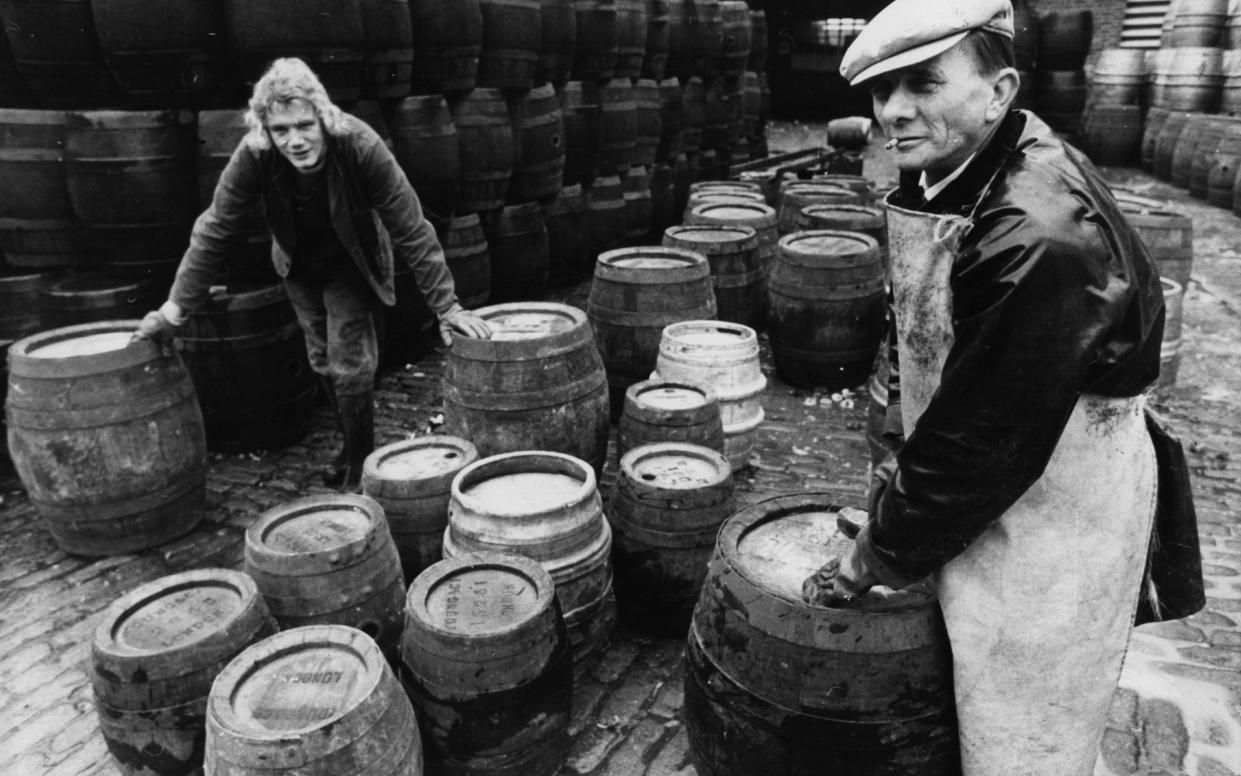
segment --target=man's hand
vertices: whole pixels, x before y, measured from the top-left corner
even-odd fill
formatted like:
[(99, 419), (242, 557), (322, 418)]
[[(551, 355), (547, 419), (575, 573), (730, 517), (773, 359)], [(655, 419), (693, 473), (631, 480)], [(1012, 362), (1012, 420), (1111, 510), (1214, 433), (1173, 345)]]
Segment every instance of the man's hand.
[(454, 307), (440, 317), (439, 328), (442, 340), (446, 347), (452, 345), (452, 332), (475, 338), (489, 339), (492, 334), (492, 329), (486, 321), (474, 313), (463, 308), (459, 305), (454, 305)]
[[(864, 594), (879, 581), (876, 576), (867, 568), (855, 543), (848, 543), (841, 557), (831, 559), (803, 582), (802, 597), (806, 603), (822, 606), (836, 606), (847, 604)], [(838, 516), (838, 525), (842, 533), (850, 539), (855, 538), (862, 527), (851, 519), (862, 513), (858, 510), (847, 509)]]
[(175, 326), (160, 310), (154, 310), (147, 313), (141, 321), (133, 335), (133, 339), (149, 339), (165, 349), (171, 346), (174, 335)]

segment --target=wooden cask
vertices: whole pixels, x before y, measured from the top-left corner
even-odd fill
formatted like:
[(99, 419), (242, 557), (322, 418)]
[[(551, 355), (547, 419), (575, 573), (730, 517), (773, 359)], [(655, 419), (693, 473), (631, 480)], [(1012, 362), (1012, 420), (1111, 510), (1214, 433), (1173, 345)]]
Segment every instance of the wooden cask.
[(542, 43), (542, 20), (539, 0), (479, 0), (483, 21), (482, 47), (480, 52), (477, 79), (477, 87), (518, 90), (529, 90), (533, 85), (534, 73)]
[(599, 472), (608, 449), (607, 376), (584, 311), (565, 305), (540, 301), (487, 306), (476, 311), (494, 330), (491, 339), (455, 338), (444, 365), (444, 432), (472, 441), (482, 457), (528, 449), (557, 451), (585, 460)]
[(363, 97), (376, 99), (402, 98), (410, 94), (413, 80), (414, 36), (409, 0), (360, 0), (363, 35)]
[(734, 77), (740, 77), (747, 69), (752, 45), (753, 31), (749, 7), (745, 0), (723, 0), (720, 4), (722, 20), (722, 41), (719, 68), (722, 75)]
[(740, 324), (720, 321), (695, 320), (671, 324), (664, 329), (659, 346), (654, 378), (702, 383), (711, 387), (719, 400), (725, 440), (724, 454), (734, 471), (747, 466), (753, 449), (755, 433), (765, 417), (761, 399), (767, 383), (760, 366), (757, 335), (753, 329)]
[(779, 239), (776, 210), (760, 201), (751, 203), (708, 203), (694, 207), (685, 217), (685, 223), (695, 225), (738, 226), (748, 226), (756, 231), (758, 239), (758, 263), (766, 272), (774, 260)]
[(669, 0), (645, 0), (647, 24), (645, 42), (645, 54), (642, 63), (640, 77), (660, 81), (665, 78), (670, 42), (669, 15)]
[(253, 645), (234, 658), (215, 679), (208, 704), (205, 773), (214, 776), (283, 776), (294, 772), (302, 776), (423, 776), (422, 745), (413, 707), (374, 640), (360, 630), (340, 625), (314, 625), (287, 629)]
[(801, 210), (809, 205), (818, 204), (847, 204), (866, 205), (866, 197), (853, 190), (831, 183), (823, 183), (815, 181), (785, 183), (781, 186), (779, 204), (777, 210), (777, 224), (778, 234), (782, 237), (798, 229)]
[(308, 625), (340, 625), (361, 630), (388, 655), (394, 657), (400, 637), (404, 583), (400, 560), (381, 506), (371, 498), (353, 493), (302, 497), (265, 511), (245, 532), (245, 571), (254, 579), (271, 612), (283, 630)]
[(1214, 154), (1209, 163), (1206, 187), (1208, 204), (1231, 209), (1233, 186), (1241, 160), (1241, 123), (1232, 123), (1226, 127)]
[(450, 109), (457, 132), (460, 170), (460, 209), (469, 212), (484, 212), (502, 207), (505, 202), (513, 170), (515, 141), (504, 95), (499, 89), (479, 88), (449, 102)]
[(635, 383), (626, 390), (623, 410), (618, 425), (618, 458), (622, 458), (629, 450), (643, 445), (667, 442), (676, 442), (702, 446), (722, 453), (724, 448), (723, 428), (718, 400), (709, 385), (684, 381), (651, 379)]
[(813, 204), (804, 208), (799, 212), (795, 221), (796, 227), (794, 231), (811, 230), (831, 230), (857, 232), (873, 237), (878, 243), (881, 259), (886, 270), (888, 263), (888, 243), (886, 211), (882, 208), (855, 204)]
[(638, 107), (635, 91), (628, 79), (613, 78), (600, 88), (600, 98), (602, 122), (601, 155), (601, 170), (606, 173), (622, 173), (635, 163), (638, 128)]
[(721, 524), (734, 512), (732, 467), (720, 452), (695, 444), (668, 442), (638, 446), (622, 455), (608, 514), (613, 533), (613, 559), (618, 606), (621, 617), (634, 629), (664, 635), (685, 635), (707, 571), (707, 565)]
[(229, 661), (251, 644), (276, 632), (277, 627), (250, 576), (230, 569), (201, 569), (165, 576), (142, 585), (114, 600), (104, 613), (92, 639), (92, 687), (102, 735), (121, 772), (129, 776), (202, 772), (207, 703), (213, 680)]
[(835, 521), (841, 506), (827, 493), (800, 493), (768, 499), (741, 510), (723, 525), (694, 616), (685, 657), (685, 720), (693, 763), (701, 776), (739, 776), (766, 772), (803, 776), (826, 773), (861, 773), (912, 776), (942, 776), (959, 772), (951, 655), (943, 622), (933, 593), (926, 585), (895, 592), (879, 586), (846, 607), (825, 607), (802, 602), (802, 583), (846, 545)]
[(1193, 113), (1179, 110), (1173, 110), (1168, 113), (1161, 126), (1155, 142), (1152, 160), (1152, 171), (1157, 178), (1167, 181), (1171, 178), (1173, 166), (1173, 154), (1181, 135), (1186, 129)]
[(674, 78), (668, 78), (659, 82), (660, 120), (660, 138), (655, 158), (661, 162), (670, 162), (682, 152), (684, 125), (684, 103), (680, 82)]
[(662, 133), (662, 123), (660, 89), (659, 85), (655, 80), (639, 79), (634, 83), (633, 92), (636, 109), (636, 124), (635, 147), (633, 155), (633, 164), (649, 167), (655, 163)]
[(425, 569), (442, 558), (443, 533), (447, 525), (451, 481), (459, 471), (478, 459), (478, 451), (470, 441), (451, 436), (433, 435), (391, 443), (375, 450), (366, 458), (361, 479), (362, 493), (373, 499), (381, 506), (397, 551), (407, 586)]
[(361, 0), (226, 0), (225, 15), (229, 44), (242, 70), (242, 77), (247, 87), (256, 82), (266, 70), (271, 61), (279, 57), (298, 56), (306, 61), (319, 78), (333, 101), (349, 103), (362, 98), (365, 78), (364, 59), (364, 33)]
[(67, 268), (81, 263), (84, 256), (68, 191), (64, 158), (64, 144), (67, 114), (61, 111), (0, 108), (0, 245), (9, 266), (33, 269)]
[(567, 753), (573, 675), (569, 641), (551, 575), (537, 562), (519, 555), (484, 552), (461, 555), (432, 565), (412, 583), (406, 601), (401, 677), (415, 708), (424, 739), (428, 771), (485, 776), (550, 776), (558, 771)]
[(1179, 135), (1170, 160), (1169, 180), (1173, 185), (1183, 189), (1188, 189), (1193, 160), (1200, 144), (1209, 137), (1211, 128), (1216, 120), (1215, 116), (1203, 114), (1192, 114), (1188, 120), (1183, 131)]
[(1172, 48), (1174, 53), (1155, 75), (1151, 96), (1151, 106), (1167, 109), (1208, 113), (1214, 112), (1220, 105), (1224, 80), (1222, 49), (1207, 47)]
[(549, 269), (548, 236), (542, 210), (536, 202), (527, 202), (522, 204), (505, 206), (484, 223), (491, 263), (491, 287), (490, 300), (494, 303), (540, 300), (546, 291)]
[(619, 18), (616, 0), (573, 0), (576, 13), (577, 35), (571, 76), (575, 80), (601, 82), (614, 77), (619, 55), (620, 30), (618, 24)]
[(632, 246), (646, 245), (651, 238), (652, 208), (650, 185), (650, 177), (645, 166), (635, 165), (629, 168), (623, 181), (623, 198), (625, 205), (625, 244)]
[(613, 0), (616, 12), (617, 50), (617, 60), (612, 74), (612, 78), (635, 79), (640, 78), (646, 51), (647, 23), (647, 0)]
[[(663, 245), (698, 252), (707, 258), (710, 269), (719, 320), (737, 322), (759, 330), (765, 325), (767, 305), (765, 277), (759, 258), (757, 232), (750, 226), (692, 225), (669, 226), (664, 232)], [(697, 196), (712, 196), (709, 192)]]
[(111, 104), (120, 96), (119, 88), (103, 57), (89, 0), (70, 0), (66, 2), (32, 2), (28, 0), (3, 0), (0, 4), (0, 15), (4, 20), (4, 30), (16, 69), (41, 106), (79, 108)]
[[(394, 157), (416, 192), (423, 207), (431, 213), (446, 215), (454, 211), (459, 201), (463, 154), (459, 145), (459, 134), (447, 101), (441, 94), (406, 97), (390, 105), (386, 112), (387, 123), (392, 137)], [(476, 140), (477, 129), (472, 131), (469, 137)]]
[(590, 248), (587, 198), (579, 184), (564, 186), (555, 200), (544, 208), (544, 216), (548, 237), (549, 259), (549, 286), (562, 287), (574, 284), (586, 277), (593, 263)]
[(164, 290), (147, 280), (115, 278), (99, 272), (86, 272), (64, 277), (41, 290), (39, 302), (40, 315), (44, 326), (48, 328), (103, 321), (140, 318), (163, 301)]
[(11, 342), (35, 333), (46, 328), (41, 300), (43, 291), (66, 279), (62, 272), (0, 267), (0, 338)]
[(621, 248), (625, 243), (625, 234), (627, 223), (627, 215), (624, 198), (624, 188), (621, 178), (616, 175), (602, 175), (595, 180), (590, 189), (587, 202), (587, 215), (589, 242), (588, 254), (596, 256), (608, 251)]
[(471, 310), (487, 303), (491, 292), (491, 260), (486, 235), (478, 215), (472, 212), (454, 217), (437, 232), (444, 252), (446, 264), (453, 276), (456, 292), (461, 304)]
[(777, 374), (791, 385), (805, 388), (822, 387), (832, 390), (860, 386), (867, 378), (884, 330), (885, 307), (884, 272), (876, 239), (856, 232), (821, 230), (795, 232), (781, 239), (779, 255), (768, 278), (769, 310), (769, 333)]
[(588, 81), (569, 81), (559, 88), (558, 92), (564, 125), (565, 164), (564, 173), (564, 183), (568, 185), (579, 184), (587, 187), (594, 182), (602, 164), (602, 151), (603, 123), (601, 97), (598, 84)]
[(535, 68), (534, 77), (535, 83), (550, 83), (557, 86), (566, 82), (571, 74), (577, 35), (576, 11), (572, 0), (541, 0), (541, 42)]
[(543, 84), (510, 101), (516, 159), (508, 195), (509, 201), (518, 203), (530, 201), (546, 202), (554, 199), (562, 187), (565, 164), (564, 126), (563, 115), (553, 87), (549, 84)]
[(206, 444), (202, 418), (191, 379), (179, 355), (149, 340), (130, 341), (138, 320), (84, 324), (45, 331), (15, 342), (9, 349), (6, 409), (10, 455), (29, 497), (63, 551), (90, 556), (124, 554), (161, 544), (191, 531), (201, 519), (207, 467)]
[(568, 633), (575, 663), (584, 663), (606, 646), (616, 619), (616, 604), (612, 590), (611, 531), (603, 514), (595, 470), (581, 459), (566, 454), (539, 450), (524, 450), (485, 458), (464, 469), (453, 481), (449, 523), (444, 539), (444, 554), (448, 559), (475, 552), (500, 552), (521, 555), (539, 562), (552, 577)]
[(476, 87), (483, 32), (483, 18), (479, 0), (409, 0), (414, 42), (414, 64), (413, 87), (416, 93), (427, 94), (470, 91)]
[(1168, 118), (1171, 112), (1166, 109), (1153, 107), (1148, 109), (1146, 113), (1140, 152), (1140, 160), (1141, 168), (1147, 172), (1153, 172), (1155, 151), (1160, 131)]

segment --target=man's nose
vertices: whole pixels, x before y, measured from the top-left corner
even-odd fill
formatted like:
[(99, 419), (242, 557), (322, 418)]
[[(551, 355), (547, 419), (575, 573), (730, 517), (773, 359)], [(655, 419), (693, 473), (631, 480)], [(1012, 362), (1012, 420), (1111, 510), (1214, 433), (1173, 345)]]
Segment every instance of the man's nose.
[(908, 90), (899, 87), (892, 90), (882, 106), (879, 117), (885, 125), (891, 124), (912, 119), (915, 113), (915, 105)]

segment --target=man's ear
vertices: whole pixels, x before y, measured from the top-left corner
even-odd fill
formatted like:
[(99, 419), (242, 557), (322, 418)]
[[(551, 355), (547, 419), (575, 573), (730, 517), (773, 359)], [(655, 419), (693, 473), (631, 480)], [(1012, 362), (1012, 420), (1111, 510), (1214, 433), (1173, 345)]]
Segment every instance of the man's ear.
[(999, 71), (993, 78), (993, 89), (991, 100), (987, 107), (986, 118), (989, 123), (995, 121), (1006, 115), (1008, 110), (1016, 96), (1020, 85), (1020, 76), (1014, 68), (1006, 67)]

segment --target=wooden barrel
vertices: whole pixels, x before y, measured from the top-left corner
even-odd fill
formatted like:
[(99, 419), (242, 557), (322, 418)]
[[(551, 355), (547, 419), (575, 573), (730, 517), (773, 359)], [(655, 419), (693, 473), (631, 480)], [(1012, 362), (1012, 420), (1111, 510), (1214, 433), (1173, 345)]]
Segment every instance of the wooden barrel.
[(652, 209), (652, 235), (659, 235), (670, 226), (678, 223), (680, 219), (676, 210), (674, 184), (672, 171), (669, 164), (661, 162), (653, 166), (650, 177), (650, 186)]
[(618, 458), (622, 458), (629, 450), (646, 445), (667, 442), (675, 442), (702, 446), (721, 453), (724, 449), (724, 437), (719, 403), (713, 390), (705, 384), (682, 381), (651, 379), (632, 384), (626, 390), (623, 408), (618, 427)]
[(1201, 142), (1207, 137), (1209, 129), (1216, 118), (1203, 114), (1193, 114), (1189, 118), (1183, 130), (1178, 137), (1171, 156), (1169, 180), (1173, 185), (1184, 189), (1188, 189), (1193, 159)]
[(587, 276), (593, 263), (593, 257), (590, 252), (587, 198), (579, 184), (573, 184), (562, 189), (558, 197), (543, 209), (548, 237), (549, 259), (548, 284), (554, 287), (563, 287), (577, 283)]
[(562, 187), (565, 164), (565, 127), (559, 101), (551, 84), (544, 84), (513, 98), (510, 102), (516, 158), (508, 196), (510, 202), (547, 201), (553, 200)]
[(674, 197), (674, 212), (680, 213), (686, 206), (689, 194), (689, 188), (692, 183), (688, 158), (685, 153), (681, 153), (671, 160), (670, 167)]
[(64, 154), (66, 114), (60, 111), (0, 108), (0, 247), (9, 266), (30, 269), (67, 268), (82, 265), (85, 259), (84, 250), (67, 188)]
[(635, 160), (638, 127), (638, 107), (634, 90), (628, 79), (611, 79), (600, 90), (602, 126), (601, 155), (602, 171), (614, 173), (626, 170)]
[(42, 312), (41, 296), (43, 291), (63, 279), (63, 275), (56, 272), (0, 267), (0, 339), (12, 342), (46, 328)]
[(453, 481), (449, 525), (443, 541), (446, 559), (477, 552), (500, 552), (524, 556), (536, 561), (551, 575), (567, 629), (574, 663), (583, 663), (606, 646), (615, 623), (616, 605), (612, 589), (611, 530), (603, 514), (595, 469), (579, 458), (561, 453), (530, 449), (485, 458), (464, 469)]
[(537, 203), (529, 202), (524, 204), (504, 206), (490, 223), (484, 222), (491, 261), (491, 302), (503, 302), (541, 299), (547, 288), (549, 265), (548, 235), (541, 208)]
[(369, 773), (390, 776), (423, 776), (423, 757), (418, 725), (410, 702), (374, 640), (362, 631), (343, 625), (313, 625), (282, 631), (246, 649), (226, 666), (213, 683), (207, 709), (205, 773), (235, 776), (273, 776), (293, 772), (307, 776), (362, 776)]
[(451, 481), (459, 471), (478, 459), (478, 451), (470, 441), (451, 436), (431, 435), (392, 443), (379, 448), (367, 456), (361, 478), (362, 493), (376, 501), (381, 507), (398, 554), (406, 586), (425, 569), (441, 559), (443, 533), (447, 526)]
[(695, 72), (706, 81), (718, 76), (723, 48), (723, 16), (719, 0), (693, 0), (698, 22), (693, 48), (695, 55)]
[(612, 76), (616, 79), (635, 79), (640, 78), (646, 51), (647, 17), (646, 0), (613, 0), (616, 12), (617, 57)]
[(19, 340), (10, 347), (6, 409), (10, 455), (32, 503), (45, 521), (59, 547), (69, 553), (92, 556), (121, 554), (155, 546), (191, 531), (199, 521), (205, 497), (206, 447), (202, 418), (189, 374), (178, 355), (149, 340), (130, 341), (138, 320), (77, 325), (49, 330)]
[(1118, 203), (1123, 214), (1138, 234), (1156, 262), (1160, 275), (1177, 283), (1183, 287), (1187, 285), (1191, 274), (1193, 261), (1193, 220), (1182, 213), (1164, 207), (1152, 208), (1121, 199)]
[(16, 69), (34, 94), (40, 106), (76, 108), (111, 104), (119, 95), (119, 88), (103, 57), (89, 0), (69, 0), (65, 2), (31, 2), (27, 0), (3, 0), (0, 4), (0, 15)]
[(1173, 47), (1217, 47), (1225, 44), (1224, 34), (1229, 8), (1229, 0), (1176, 0), (1175, 9), (1168, 12), (1173, 18), (1169, 43)]
[(1084, 70), (1060, 70), (1040, 69), (1035, 75), (1034, 99), (1035, 109), (1054, 130), (1063, 134), (1071, 134), (1075, 132), (1082, 113), (1086, 105), (1087, 89), (1087, 79)]
[(662, 124), (660, 87), (654, 80), (640, 79), (635, 82), (632, 90), (635, 106), (635, 144), (632, 156), (633, 164), (648, 167), (652, 166), (656, 160), (662, 134)]
[(1096, 165), (1132, 166), (1140, 157), (1143, 128), (1141, 110), (1138, 105), (1109, 105), (1099, 104), (1087, 110), (1084, 116), (1082, 145), (1085, 152)]
[(602, 164), (603, 117), (600, 91), (596, 82), (569, 81), (562, 86), (558, 94), (561, 106), (565, 131), (564, 136), (565, 156), (564, 183), (568, 185), (579, 184), (587, 187), (595, 180)]
[(722, 37), (721, 56), (719, 62), (719, 70), (724, 76), (740, 77), (747, 69), (753, 37), (749, 7), (745, 0), (723, 0), (720, 4), (722, 20)]
[(212, 288), (209, 298), (177, 332), (177, 346), (194, 383), (202, 413), (210, 450), (233, 452), (278, 449), (301, 439), (310, 429), (318, 382), (309, 365), (302, 330), (281, 284), (236, 282)]
[(1160, 363), (1160, 373), (1155, 387), (1157, 391), (1165, 392), (1175, 387), (1181, 358), (1181, 345), (1184, 285), (1165, 277), (1160, 277), (1166, 310), (1164, 331), (1161, 344)]
[(1217, 48), (1178, 48), (1161, 70), (1156, 72), (1150, 105), (1168, 109), (1210, 113), (1215, 111), (1220, 103), (1223, 80), (1223, 51)]
[(697, 38), (698, 24), (697, 11), (693, 0), (668, 0), (669, 54), (665, 71), (668, 76), (687, 79), (695, 74), (695, 52), (698, 47)]
[(751, 26), (751, 45), (750, 52), (745, 70), (759, 73), (766, 70), (768, 47), (768, 30), (767, 17), (765, 11), (760, 9), (751, 9), (749, 13)]
[[(196, 158), (198, 189), (198, 210), (204, 210), (211, 205), (219, 178), (235, 150), (247, 131), (243, 110), (227, 109), (223, 110), (200, 110), (197, 117), (198, 147)], [(241, 237), (232, 247), (226, 261), (229, 280), (264, 280), (275, 283), (279, 281), (271, 262), (271, 232), (267, 225), (261, 208), (256, 208), (245, 217)]]
[(402, 642), (402, 680), (413, 702), (425, 741), (428, 767), (435, 772), (488, 775), (519, 774), (549, 776), (558, 770), (567, 754), (573, 675), (567, 635), (551, 576), (539, 563), (518, 555), (484, 552), (461, 555), (433, 565), (412, 584), (406, 599), (406, 625)]
[(1238, 124), (1239, 118), (1219, 116), (1207, 121), (1202, 130), (1190, 160), (1187, 187), (1192, 196), (1205, 200), (1208, 194), (1209, 174), (1224, 139), (1225, 132), (1229, 126)]
[(1057, 12), (1039, 15), (1038, 24), (1039, 30), (1037, 63), (1040, 68), (1052, 66), (1065, 70), (1079, 70), (1084, 66), (1086, 58), (1089, 53), (1093, 31), (1093, 14), (1088, 10), (1081, 11)]
[(188, 0), (151, 6), (127, 0), (92, 0), (90, 7), (103, 56), (130, 105), (155, 107), (192, 106), (213, 95), (231, 98), (236, 91), (226, 70), (225, 6), (223, 2), (193, 2)]
[(822, 387), (832, 390), (856, 387), (866, 381), (884, 330), (885, 305), (884, 274), (876, 239), (856, 232), (821, 230), (797, 232), (780, 239), (780, 252), (768, 278), (769, 308), (769, 334), (776, 371), (786, 383), (803, 388)]
[(625, 205), (625, 244), (632, 246), (648, 244), (652, 229), (652, 208), (650, 188), (650, 177), (645, 167), (635, 165), (630, 167), (623, 181), (623, 197)]
[(369, 98), (402, 98), (410, 94), (413, 80), (413, 31), (409, 0), (360, 0), (360, 10), (362, 19), (364, 76), (363, 95)]
[(846, 607), (825, 607), (802, 602), (802, 583), (829, 559), (842, 553), (847, 541), (835, 524), (841, 506), (827, 493), (799, 493), (768, 499), (741, 510), (723, 525), (693, 619), (685, 657), (685, 720), (692, 762), (702, 776), (737, 776), (765, 772), (805, 776), (827, 772), (938, 776), (959, 771), (950, 649), (938, 604), (927, 585), (894, 592), (880, 586)]
[(635, 247), (603, 252), (597, 259), (587, 305), (587, 312), (606, 373), (611, 396), (612, 417), (619, 417), (626, 389), (634, 383), (648, 378), (657, 361), (662, 333), (665, 327), (677, 322), (715, 317), (717, 310), (708, 262), (702, 254), (677, 248), (655, 247)]
[[(409, 96), (391, 105), (386, 112), (387, 123), (392, 137), (394, 156), (416, 192), (423, 207), (431, 213), (446, 215), (453, 212), (459, 201), (462, 160), (468, 152), (460, 148), (458, 131), (448, 103), (441, 94), (420, 96)], [(475, 138), (487, 133), (496, 134), (493, 114), (487, 114), (494, 122), (490, 125), (479, 125), (471, 129), (468, 137)]]
[(682, 142), (682, 151), (688, 154), (697, 153), (702, 147), (702, 137), (706, 122), (707, 100), (705, 84), (702, 79), (695, 76), (680, 81), (682, 88), (683, 121)]
[(1155, 155), (1158, 142), (1159, 134), (1172, 112), (1166, 109), (1151, 107), (1146, 113), (1144, 129), (1141, 143), (1140, 158), (1141, 166), (1144, 171), (1153, 173), (1155, 164)]
[(299, 498), (264, 511), (247, 530), (245, 542), (245, 570), (253, 579), (282, 630), (306, 625), (340, 625), (358, 629), (367, 634), (388, 655), (395, 655), (400, 636), (404, 582), (400, 561), (381, 505), (367, 496), (343, 493)]
[(802, 209), (798, 215), (795, 231), (810, 230), (836, 230), (862, 233), (875, 239), (879, 247), (881, 261), (886, 269), (888, 265), (888, 241), (886, 212), (883, 208), (848, 203), (844, 204), (812, 204)]
[(725, 438), (724, 454), (735, 472), (748, 465), (756, 431), (763, 419), (762, 396), (767, 382), (760, 369), (757, 336), (753, 329), (737, 323), (696, 320), (672, 324), (665, 328), (660, 343), (654, 376), (660, 379), (702, 382), (713, 389), (719, 401)]
[(542, 21), (539, 0), (479, 0), (483, 21), (482, 47), (480, 52), (476, 83), (478, 87), (520, 90), (531, 88), (541, 46)]
[(1230, 2), (1228, 16), (1225, 21), (1224, 36), (1221, 45), (1230, 50), (1237, 50), (1241, 49), (1241, 11), (1235, 4)]
[(589, 192), (587, 207), (589, 246), (588, 254), (596, 256), (604, 252), (622, 247), (625, 241), (626, 215), (623, 184), (618, 175), (604, 175), (596, 179)]
[(655, 159), (662, 162), (669, 162), (682, 151), (684, 126), (684, 109), (682, 92), (679, 81), (674, 78), (668, 78), (658, 83), (660, 114), (660, 136)]
[(1225, 126), (1222, 137), (1210, 162), (1207, 174), (1207, 200), (1210, 204), (1231, 209), (1233, 198), (1232, 194), (1238, 168), (1241, 168), (1241, 124), (1234, 122)]
[(1147, 80), (1146, 49), (1125, 47), (1109, 47), (1102, 50), (1097, 59), (1089, 83), (1089, 105), (1093, 107), (1104, 106), (1144, 106), (1144, 91)]
[(799, 228), (801, 211), (805, 207), (816, 204), (840, 205), (844, 204), (865, 205), (867, 198), (857, 192), (831, 183), (823, 183), (815, 181), (787, 182), (781, 186), (777, 216), (777, 228), (780, 235), (785, 235)]
[(511, 123), (503, 93), (499, 89), (480, 88), (450, 102), (450, 109), (457, 132), (460, 170), (460, 207), (467, 212), (481, 212), (499, 208), (504, 205), (512, 174), (515, 147)]
[(645, 42), (645, 52), (640, 74), (640, 78), (660, 81), (665, 78), (670, 43), (669, 14), (669, 0), (646, 0), (646, 14), (647, 22)]
[(600, 470), (606, 455), (608, 429), (606, 374), (585, 313), (567, 305), (539, 301), (487, 306), (476, 312), (494, 329), (491, 339), (456, 338), (446, 358), (444, 376), (444, 432), (470, 440), (484, 457), (528, 448), (559, 452), (578, 457)]
[(1172, 157), (1181, 135), (1188, 125), (1192, 113), (1183, 111), (1171, 111), (1165, 119), (1155, 142), (1153, 158), (1153, 171), (1156, 177), (1166, 181), (1171, 178), (1173, 166), (1173, 161)]
[[(718, 76), (705, 82), (704, 90), (705, 108), (700, 148), (717, 150), (727, 147), (739, 134), (741, 107), (739, 94), (724, 77)], [(736, 133), (733, 126), (736, 122)]]
[(534, 78), (536, 83), (563, 84), (571, 75), (574, 50), (576, 46), (577, 32), (576, 12), (572, 0), (540, 0), (541, 10), (541, 43), (536, 63)]
[(694, 208), (686, 215), (685, 224), (707, 224), (721, 226), (748, 226), (756, 230), (759, 242), (757, 254), (760, 266), (766, 271), (774, 260), (778, 238), (776, 210), (765, 204), (757, 202), (753, 203), (707, 203)]
[(576, 15), (577, 37), (573, 60), (572, 79), (583, 81), (604, 81), (614, 77), (619, 55), (620, 31), (618, 27), (619, 15), (616, 0), (573, 0)]
[(700, 205), (710, 203), (738, 203), (743, 204), (756, 202), (765, 204), (765, 197), (761, 192), (749, 191), (738, 189), (719, 189), (714, 188), (690, 192), (683, 215), (690, 213), (692, 209)]
[(365, 78), (363, 20), (360, 0), (228, 0), (226, 17), (229, 43), (241, 66), (243, 79), (248, 85), (256, 82), (274, 58), (293, 56), (302, 58), (318, 76), (332, 99), (339, 102), (351, 102), (362, 98)]
[(140, 318), (163, 301), (164, 289), (147, 280), (115, 278), (99, 271), (76, 274), (60, 279), (40, 291), (39, 306), (40, 319), (44, 327), (58, 327), (85, 323)]
[(758, 252), (758, 236), (754, 228), (744, 225), (680, 225), (667, 228), (663, 234), (663, 245), (700, 253), (708, 259), (719, 320), (740, 323), (759, 330), (765, 325), (767, 306), (765, 279)]
[(485, 304), (491, 296), (491, 260), (486, 236), (477, 214), (470, 213), (453, 217), (438, 233), (447, 265), (453, 277), (458, 299), (463, 306), (473, 309)]
[(665, 635), (685, 635), (707, 571), (707, 565), (721, 524), (735, 511), (731, 465), (719, 451), (695, 444), (664, 442), (633, 447), (621, 456), (620, 468), (609, 504), (608, 518), (613, 531), (613, 559), (618, 607), (622, 618), (636, 630)]
[(1241, 112), (1241, 50), (1226, 50), (1223, 55), (1221, 68), (1223, 75), (1223, 80), (1221, 85), (1219, 111), (1225, 114), (1236, 114)]
[(475, 89), (483, 34), (483, 18), (479, 0), (409, 0), (414, 40), (414, 89), (420, 94), (467, 91)]
[(241, 572), (227, 569), (201, 569), (165, 576), (134, 588), (110, 604), (93, 634), (91, 681), (101, 733), (121, 772), (129, 776), (157, 773), (201, 773), (205, 740), (206, 709), (212, 682), (221, 669), (246, 647), (278, 630), (251, 578)]

